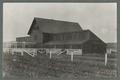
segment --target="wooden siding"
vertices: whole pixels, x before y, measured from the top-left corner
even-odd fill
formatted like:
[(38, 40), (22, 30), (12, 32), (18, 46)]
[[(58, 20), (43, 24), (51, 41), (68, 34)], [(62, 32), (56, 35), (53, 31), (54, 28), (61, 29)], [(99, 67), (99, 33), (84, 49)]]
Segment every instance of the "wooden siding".
[(33, 30), (30, 36), (33, 38), (34, 42), (41, 43), (43, 43), (43, 35), (41, 31), (40, 33), (38, 29), (34, 29), (36, 30)]
[(98, 41), (95, 41), (99, 43), (94, 43), (95, 39), (94, 41), (90, 40), (88, 41), (87, 42), (83, 44), (83, 53), (98, 53), (102, 54), (106, 53), (106, 46)]
[(88, 39), (89, 38), (89, 34), (85, 32), (72, 32), (68, 33), (60, 33), (54, 34), (44, 33), (43, 37), (45, 38), (43, 38), (45, 42), (52, 41), (65, 41), (74, 40), (72, 41), (77, 40), (82, 41)]

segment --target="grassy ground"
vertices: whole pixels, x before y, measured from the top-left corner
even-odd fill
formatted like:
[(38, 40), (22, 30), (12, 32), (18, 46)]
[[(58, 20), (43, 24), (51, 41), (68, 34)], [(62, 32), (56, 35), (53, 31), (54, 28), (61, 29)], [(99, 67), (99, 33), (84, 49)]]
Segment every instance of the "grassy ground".
[(24, 54), (24, 56), (18, 55), (4, 54), (4, 58), (3, 62), (4, 64), (3, 68), (6, 75), (4, 78), (4, 80), (64, 80), (62, 79), (69, 80), (79, 80), (82, 76), (82, 78), (97, 77), (101, 77), (106, 78), (115, 77), (116, 75), (116, 62), (115, 64), (116, 59), (115, 56), (112, 55), (111, 57), (109, 54), (108, 63), (105, 67), (104, 62), (104, 55), (88, 55), (78, 56), (74, 56), (74, 60), (72, 63), (70, 60), (70, 55), (58, 55), (60, 56), (54, 55), (53, 55), (51, 60), (49, 57), (49, 55), (39, 55), (35, 57), (32, 57), (27, 54)]

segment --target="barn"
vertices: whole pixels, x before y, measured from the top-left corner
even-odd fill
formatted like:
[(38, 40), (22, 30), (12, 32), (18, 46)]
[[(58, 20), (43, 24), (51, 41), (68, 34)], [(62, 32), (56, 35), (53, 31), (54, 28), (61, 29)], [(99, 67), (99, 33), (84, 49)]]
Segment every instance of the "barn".
[(28, 32), (29, 37), (20, 37), (16, 38), (17, 43), (18, 42), (22, 42), (24, 41), (29, 42), (29, 41), (37, 43), (33, 46), (39, 48), (50, 48), (67, 49), (81, 49), (83, 53), (98, 53), (102, 54), (106, 52), (106, 46), (107, 46), (105, 42), (103, 41), (91, 31), (89, 30), (83, 30), (81, 26), (78, 23), (74, 22), (63, 21), (50, 19), (40, 18), (35, 17)]

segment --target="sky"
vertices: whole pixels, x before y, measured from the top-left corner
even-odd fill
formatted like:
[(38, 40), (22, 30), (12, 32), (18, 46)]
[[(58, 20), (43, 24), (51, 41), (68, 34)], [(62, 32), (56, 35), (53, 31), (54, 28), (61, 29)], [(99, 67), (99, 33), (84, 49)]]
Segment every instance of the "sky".
[(89, 29), (94, 33), (101, 39), (106, 42), (117, 42), (117, 4), (115, 3), (4, 3), (3, 6), (3, 40), (4, 42), (11, 41), (15, 41), (16, 37), (22, 37), (27, 36), (28, 31), (31, 25), (34, 18), (35, 17), (43, 18), (60, 20), (65, 21), (76, 22), (80, 24), (83, 29)]

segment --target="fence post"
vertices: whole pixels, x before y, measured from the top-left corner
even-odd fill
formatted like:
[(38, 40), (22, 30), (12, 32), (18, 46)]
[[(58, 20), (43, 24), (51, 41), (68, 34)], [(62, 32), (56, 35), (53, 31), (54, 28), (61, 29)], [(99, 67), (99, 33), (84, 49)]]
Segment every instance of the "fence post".
[(73, 51), (71, 54), (71, 61), (73, 61)]
[(105, 67), (107, 64), (107, 53), (105, 53)]
[(68, 54), (68, 49), (65, 50), (67, 51), (66, 54)]
[(50, 50), (50, 60), (52, 57), (51, 51)]
[(22, 49), (21, 54), (22, 57), (24, 53)]
[(110, 55), (112, 52), (110, 48), (110, 50)]

